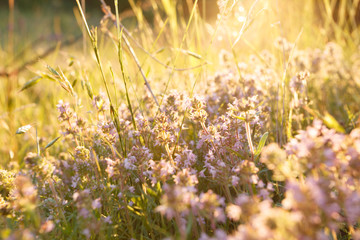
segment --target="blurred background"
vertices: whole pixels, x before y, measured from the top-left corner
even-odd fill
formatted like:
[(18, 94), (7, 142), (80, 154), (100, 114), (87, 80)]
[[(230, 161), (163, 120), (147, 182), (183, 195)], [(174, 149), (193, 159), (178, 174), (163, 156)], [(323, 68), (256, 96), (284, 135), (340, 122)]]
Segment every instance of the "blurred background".
[[(0, 7), (4, 8), (8, 7), (11, 1), (14, 1), (16, 8), (23, 10), (28, 10), (47, 9), (45, 8), (53, 9), (64, 10), (62, 11), (71, 10), (76, 4), (76, 0), (35, 0), (37, 1), (20, 0), (4, 0), (0, 2)], [(86, 0), (86, 6), (88, 10), (95, 11), (100, 11), (100, 1), (96, 0)], [(217, 4), (217, 0), (206, 0), (208, 14), (212, 14), (209, 12), (216, 12)], [(119, 0), (119, 11), (121, 12), (130, 9), (131, 5), (128, 0)], [(151, 0), (134, 0), (134, 4), (141, 4), (145, 6), (150, 4)], [(178, 0), (176, 1), (185, 6), (189, 0)], [(110, 0), (104, 1), (109, 5), (114, 6), (114, 1)], [(205, 1), (199, 1), (199, 5), (201, 8)], [(161, 2), (161, 0), (158, 1)]]

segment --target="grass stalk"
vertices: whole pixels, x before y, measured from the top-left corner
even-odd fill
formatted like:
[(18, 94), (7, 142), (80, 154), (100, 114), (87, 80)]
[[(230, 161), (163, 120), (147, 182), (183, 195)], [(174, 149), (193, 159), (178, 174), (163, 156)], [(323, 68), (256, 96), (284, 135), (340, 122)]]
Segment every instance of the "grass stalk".
[(253, 146), (251, 134), (250, 123), (246, 121), (245, 124), (246, 134), (249, 147), (251, 155), (251, 159), (253, 162), (254, 158), (254, 146)]
[(287, 124), (287, 139), (291, 139), (292, 137), (292, 122), (293, 108), (294, 107), (290, 106), (288, 119)]
[(249, 11), (244, 22), (236, 39), (232, 45), (231, 47), (234, 48), (235, 46), (239, 41), (243, 35), (247, 27), (252, 13), (259, 0), (255, 0), (250, 9), (249, 10)]
[(114, 0), (115, 5), (117, 30), (118, 38), (118, 47), (117, 45), (118, 58), (120, 66), (124, 84), (125, 90), (126, 98), (128, 105), (129, 110), (131, 115), (133, 125), (135, 130), (137, 130), (134, 114), (132, 108), (131, 102), (129, 96), (127, 84), (126, 79), (128, 78), (126, 73), (125, 72), (123, 63), (123, 59), (122, 40), (123, 31), (124, 30), (120, 29), (119, 18), (118, 4), (118, 0)]
[[(190, 25), (193, 17), (195, 13), (196, 8), (198, 1), (199, 0), (195, 0), (190, 16), (181, 42), (177, 52), (176, 53), (173, 63), (172, 62), (173, 67), (171, 72), (170, 73), (168, 80), (167, 80), (165, 88), (163, 92), (163, 96), (164, 96), (166, 95), (168, 87), (173, 76), (174, 75), (176, 63), (179, 56), (181, 50), (185, 42)], [(162, 97), (160, 104), (160, 106), (162, 105), (164, 97)], [(159, 107), (159, 111), (158, 112), (160, 111), (160, 107)]]
[(15, 0), (9, 0), (9, 11), (8, 28), (9, 28), (8, 35), (8, 52), (9, 58), (11, 58), (13, 57), (14, 43), (14, 27), (15, 23), (14, 18), (14, 12)]
[[(152, 90), (148, 81), (137, 57), (134, 50), (133, 49), (130, 44), (130, 43), (125, 35), (122, 35), (123, 40), (134, 60), (144, 80), (146, 86), (148, 90), (152, 96), (157, 106), (160, 106)], [(100, 0), (102, 4), (103, 8), (107, 15), (113, 17), (113, 15), (111, 12), (111, 11), (104, 1), (105, 0)], [(113, 19), (112, 19), (114, 22), (114, 24), (119, 24), (125, 33), (129, 34), (122, 24), (121, 26), (120, 23), (120, 22)]]
[[(82, 27), (83, 44), (83, 53), (85, 57), (86, 55), (87, 46), (86, 37), (86, 29), (84, 24)], [(83, 9), (83, 12), (86, 13), (86, 0), (81, 0), (81, 4)]]
[(78, 7), (82, 17), (83, 22), (85, 26), (89, 37), (91, 41), (97, 64), (100, 70), (102, 78), (107, 94), (110, 105), (110, 113), (112, 117), (112, 119), (117, 130), (122, 150), (122, 151), (126, 156), (126, 151), (124, 145), (123, 147), (122, 139), (120, 131), (120, 125), (117, 111), (114, 107), (110, 94), (103, 68), (97, 43), (97, 32), (95, 27), (94, 31), (90, 31), (89, 27), (80, 3), (79, 0), (76, 0)]

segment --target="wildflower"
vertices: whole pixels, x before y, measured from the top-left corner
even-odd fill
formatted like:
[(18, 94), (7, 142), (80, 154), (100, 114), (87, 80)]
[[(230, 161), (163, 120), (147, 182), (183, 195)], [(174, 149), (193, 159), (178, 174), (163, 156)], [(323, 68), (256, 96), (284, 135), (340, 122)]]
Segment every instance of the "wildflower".
[(213, 222), (215, 221), (224, 222), (225, 220), (225, 215), (223, 210), (222, 207), (224, 204), (224, 198), (219, 197), (217, 194), (213, 193), (213, 191), (209, 190), (205, 193), (201, 193), (199, 197), (199, 201), (197, 205), (198, 210), (206, 217), (210, 219), (209, 220)]
[(296, 76), (291, 79), (290, 84), (290, 89), (293, 94), (297, 93), (301, 93), (304, 92), (306, 85), (306, 83), (309, 77), (310, 73), (305, 71), (306, 72), (300, 72), (296, 74)]
[(110, 224), (112, 224), (113, 223), (111, 219), (111, 216), (107, 216), (107, 217), (104, 216), (102, 217), (104, 222)]
[(82, 146), (77, 146), (75, 149), (75, 158), (82, 160), (88, 160), (90, 156), (90, 152), (86, 147)]
[(87, 228), (83, 230), (82, 233), (85, 237), (89, 239), (91, 237), (91, 233), (89, 229)]
[(234, 221), (239, 221), (240, 219), (240, 217), (242, 212), (241, 208), (238, 205), (230, 204), (226, 207), (226, 211), (228, 218), (229, 218)]
[(10, 212), (10, 203), (8, 202), (0, 195), (0, 214), (1, 216), (5, 216), (9, 214)]
[(275, 47), (281, 51), (284, 51), (285, 53), (289, 53), (293, 47), (294, 44), (293, 44), (289, 42), (284, 38), (278, 37), (275, 42), (274, 45)]
[(233, 172), (241, 179), (240, 182), (244, 184), (245, 183), (255, 183), (255, 185), (258, 181), (258, 177), (257, 174), (259, 171), (259, 170), (254, 163), (254, 162), (247, 160), (241, 160), (234, 168), (233, 166), (232, 172)]
[(149, 165), (150, 169), (147, 173), (147, 174), (151, 180), (152, 185), (154, 186), (158, 181), (163, 182), (165, 182), (175, 171), (175, 170), (171, 163), (163, 159), (159, 161), (161, 162), (156, 162), (152, 160), (149, 161)]
[(77, 175), (71, 177), (72, 181), (71, 186), (72, 188), (76, 188), (78, 184), (79, 181), (81, 180), (79, 176)]
[(60, 122), (69, 121), (71, 117), (72, 118), (74, 114), (72, 110), (70, 108), (70, 104), (66, 102), (65, 104), (63, 101), (64, 100), (60, 100), (56, 106), (60, 114), (58, 118), (59, 118)]
[(90, 214), (89, 210), (87, 208), (83, 207), (84, 208), (81, 208), (79, 212), (79, 216), (80, 216), (85, 219), (89, 218)]
[(233, 186), (237, 186), (239, 183), (240, 178), (236, 176), (231, 176), (231, 182)]
[(101, 203), (101, 198), (98, 198), (93, 201), (92, 202), (92, 207), (93, 209), (97, 209), (101, 208), (102, 204)]
[(15, 175), (13, 172), (1, 169), (0, 170), (0, 196), (2, 196), (5, 200), (8, 199), (10, 192), (13, 190), (14, 186)]
[(206, 111), (204, 110), (205, 106), (205, 104), (204, 99), (198, 96), (194, 96), (191, 101), (191, 106), (189, 112), (189, 118), (195, 121), (202, 123), (204, 123), (208, 115)]
[(175, 141), (175, 138), (173, 134), (173, 128), (169, 120), (168, 116), (165, 115), (165, 113), (161, 113), (156, 117), (155, 121), (155, 125), (153, 130), (155, 135), (157, 145), (161, 144), (163, 145), (167, 145), (170, 143)]
[(234, 116), (238, 118), (244, 119), (245, 122), (254, 122), (258, 121), (257, 111), (255, 110), (257, 106), (258, 100), (257, 101), (257, 96), (253, 96), (253, 97), (246, 99), (235, 99), (233, 103), (228, 105), (230, 106), (229, 107), (230, 115)]
[(134, 146), (131, 150), (127, 157), (124, 161), (124, 168), (128, 170), (135, 171), (138, 175), (140, 179), (138, 180), (144, 181), (146, 169), (148, 168), (149, 162), (152, 159), (153, 155), (150, 151), (149, 149), (144, 146), (142, 147)]
[(183, 168), (189, 168), (193, 166), (196, 162), (197, 158), (195, 154), (189, 149), (184, 149), (181, 153), (177, 153), (176, 152), (174, 161), (178, 167)]
[(96, 108), (98, 112), (104, 112), (109, 109), (109, 102), (105, 94), (101, 92), (100, 94), (93, 97), (93, 102), (92, 102), (94, 107)]
[(295, 177), (298, 175), (293, 175), (293, 172), (289, 171), (286, 171), (287, 167), (286, 165), (287, 161), (286, 157), (286, 152), (279, 147), (276, 143), (271, 143), (263, 149), (260, 161), (265, 164), (268, 168), (274, 172), (273, 179), (275, 179), (279, 181), (282, 181), (286, 179), (286, 177)]
[(123, 195), (121, 192), (117, 195), (120, 200), (123, 196)]
[(7, 238), (5, 239), (8, 240), (16, 240), (20, 239), (29, 240), (35, 240), (36, 238), (34, 231), (33, 233), (30, 229), (24, 228), (26, 229), (22, 228), (16, 231)]
[(350, 193), (349, 193), (345, 200), (344, 204), (344, 208), (345, 210), (348, 223), (352, 225), (358, 221), (359, 221), (360, 217), (360, 194), (357, 192), (352, 192)]
[(189, 171), (188, 169), (183, 169), (183, 170), (178, 172), (175, 176), (173, 176), (175, 184), (183, 186), (194, 186), (198, 183), (198, 179), (197, 179), (196, 175), (192, 175)]
[(306, 87), (306, 84), (310, 75), (309, 72), (298, 72), (296, 76), (291, 79), (290, 84), (290, 91), (292, 92), (293, 96), (292, 105), (296, 108), (300, 106), (300, 104), (303, 104), (303, 100), (299, 98), (304, 91)]
[(55, 227), (55, 223), (54, 225), (53, 221), (49, 220), (45, 222), (41, 225), (39, 232), (42, 233), (48, 233), (52, 231)]
[(229, 67), (230, 64), (232, 60), (232, 56), (231, 53), (223, 49), (221, 49), (219, 55), (220, 65), (224, 67)]
[[(337, 222), (341, 220), (340, 213), (340, 208), (336, 201), (336, 198), (331, 193), (330, 185), (328, 179), (322, 179), (316, 180), (313, 178), (308, 178), (304, 184), (299, 183), (295, 181), (290, 181), (287, 185), (286, 197), (283, 201), (283, 205), (285, 209), (290, 209), (292, 212), (300, 214), (302, 219), (300, 229), (306, 232), (312, 229), (311, 231), (315, 232), (326, 226), (332, 229), (337, 229)], [(308, 234), (307, 232), (302, 234)]]
[(12, 191), (12, 196), (17, 200), (15, 201), (14, 202), (14, 210), (32, 211), (35, 209), (37, 202), (37, 192), (36, 188), (32, 183), (29, 177), (20, 175), (15, 178), (14, 182), (15, 184), (15, 188), (13, 192)]
[(132, 186), (130, 186), (129, 189), (130, 192), (133, 193), (135, 192), (135, 188)]
[(105, 171), (107, 172), (109, 178), (112, 178), (110, 177), (114, 176), (115, 171), (114, 168), (116, 164), (116, 162), (109, 158), (105, 158), (106, 164), (107, 162), (107, 167)]
[(156, 208), (156, 212), (157, 211), (164, 215), (167, 219), (171, 219), (180, 214), (188, 214), (189, 211), (191, 206), (191, 202), (195, 199), (195, 197), (194, 193), (187, 188), (185, 187), (177, 186), (179, 185), (172, 186), (165, 184), (163, 188), (164, 192), (164, 193), (161, 199), (161, 205), (160, 205)]
[(41, 180), (45, 180), (51, 176), (54, 172), (55, 170), (55, 166), (51, 163), (50, 158), (48, 158), (40, 157), (37, 153), (29, 152), (28, 152), (24, 159), (24, 160), (26, 164), (27, 168), (29, 168), (31, 174), (37, 174), (38, 176)]
[(130, 156), (124, 160), (124, 167), (129, 170), (135, 170), (137, 167), (133, 164), (136, 162), (136, 158), (134, 156)]

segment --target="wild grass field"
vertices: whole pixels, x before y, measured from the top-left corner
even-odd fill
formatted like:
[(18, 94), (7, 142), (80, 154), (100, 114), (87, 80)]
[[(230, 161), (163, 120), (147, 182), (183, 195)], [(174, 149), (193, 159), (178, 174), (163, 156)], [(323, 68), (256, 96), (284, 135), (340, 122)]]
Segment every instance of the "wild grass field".
[[(0, 7), (0, 239), (16, 240), (49, 239), (209, 239), (338, 240), (360, 239), (360, 20), (360, 0), (197, 0), (97, 1), (75, 0), (64, 7), (61, 1), (41, 1), (33, 3), (9, 0)], [(131, 7), (124, 12), (125, 3)]]

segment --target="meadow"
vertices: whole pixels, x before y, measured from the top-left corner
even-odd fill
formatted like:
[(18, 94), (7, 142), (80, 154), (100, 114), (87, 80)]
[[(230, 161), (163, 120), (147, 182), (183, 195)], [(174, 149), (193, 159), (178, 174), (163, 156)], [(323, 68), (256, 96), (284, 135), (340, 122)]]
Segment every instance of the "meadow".
[(163, 0), (127, 1), (131, 8), (121, 12), (123, 0), (99, 1), (97, 10), (84, 8), (85, 0), (74, 0), (73, 8), (67, 9), (45, 0), (29, 10), (12, 0), (0, 7), (0, 239), (16, 240), (49, 239), (155, 239), (304, 240), (341, 240), (360, 239), (360, 35), (359, 27), (360, 0), (332, 0), (217, 0), (218, 14), (207, 15), (210, 2), (205, 0), (183, 1)]

